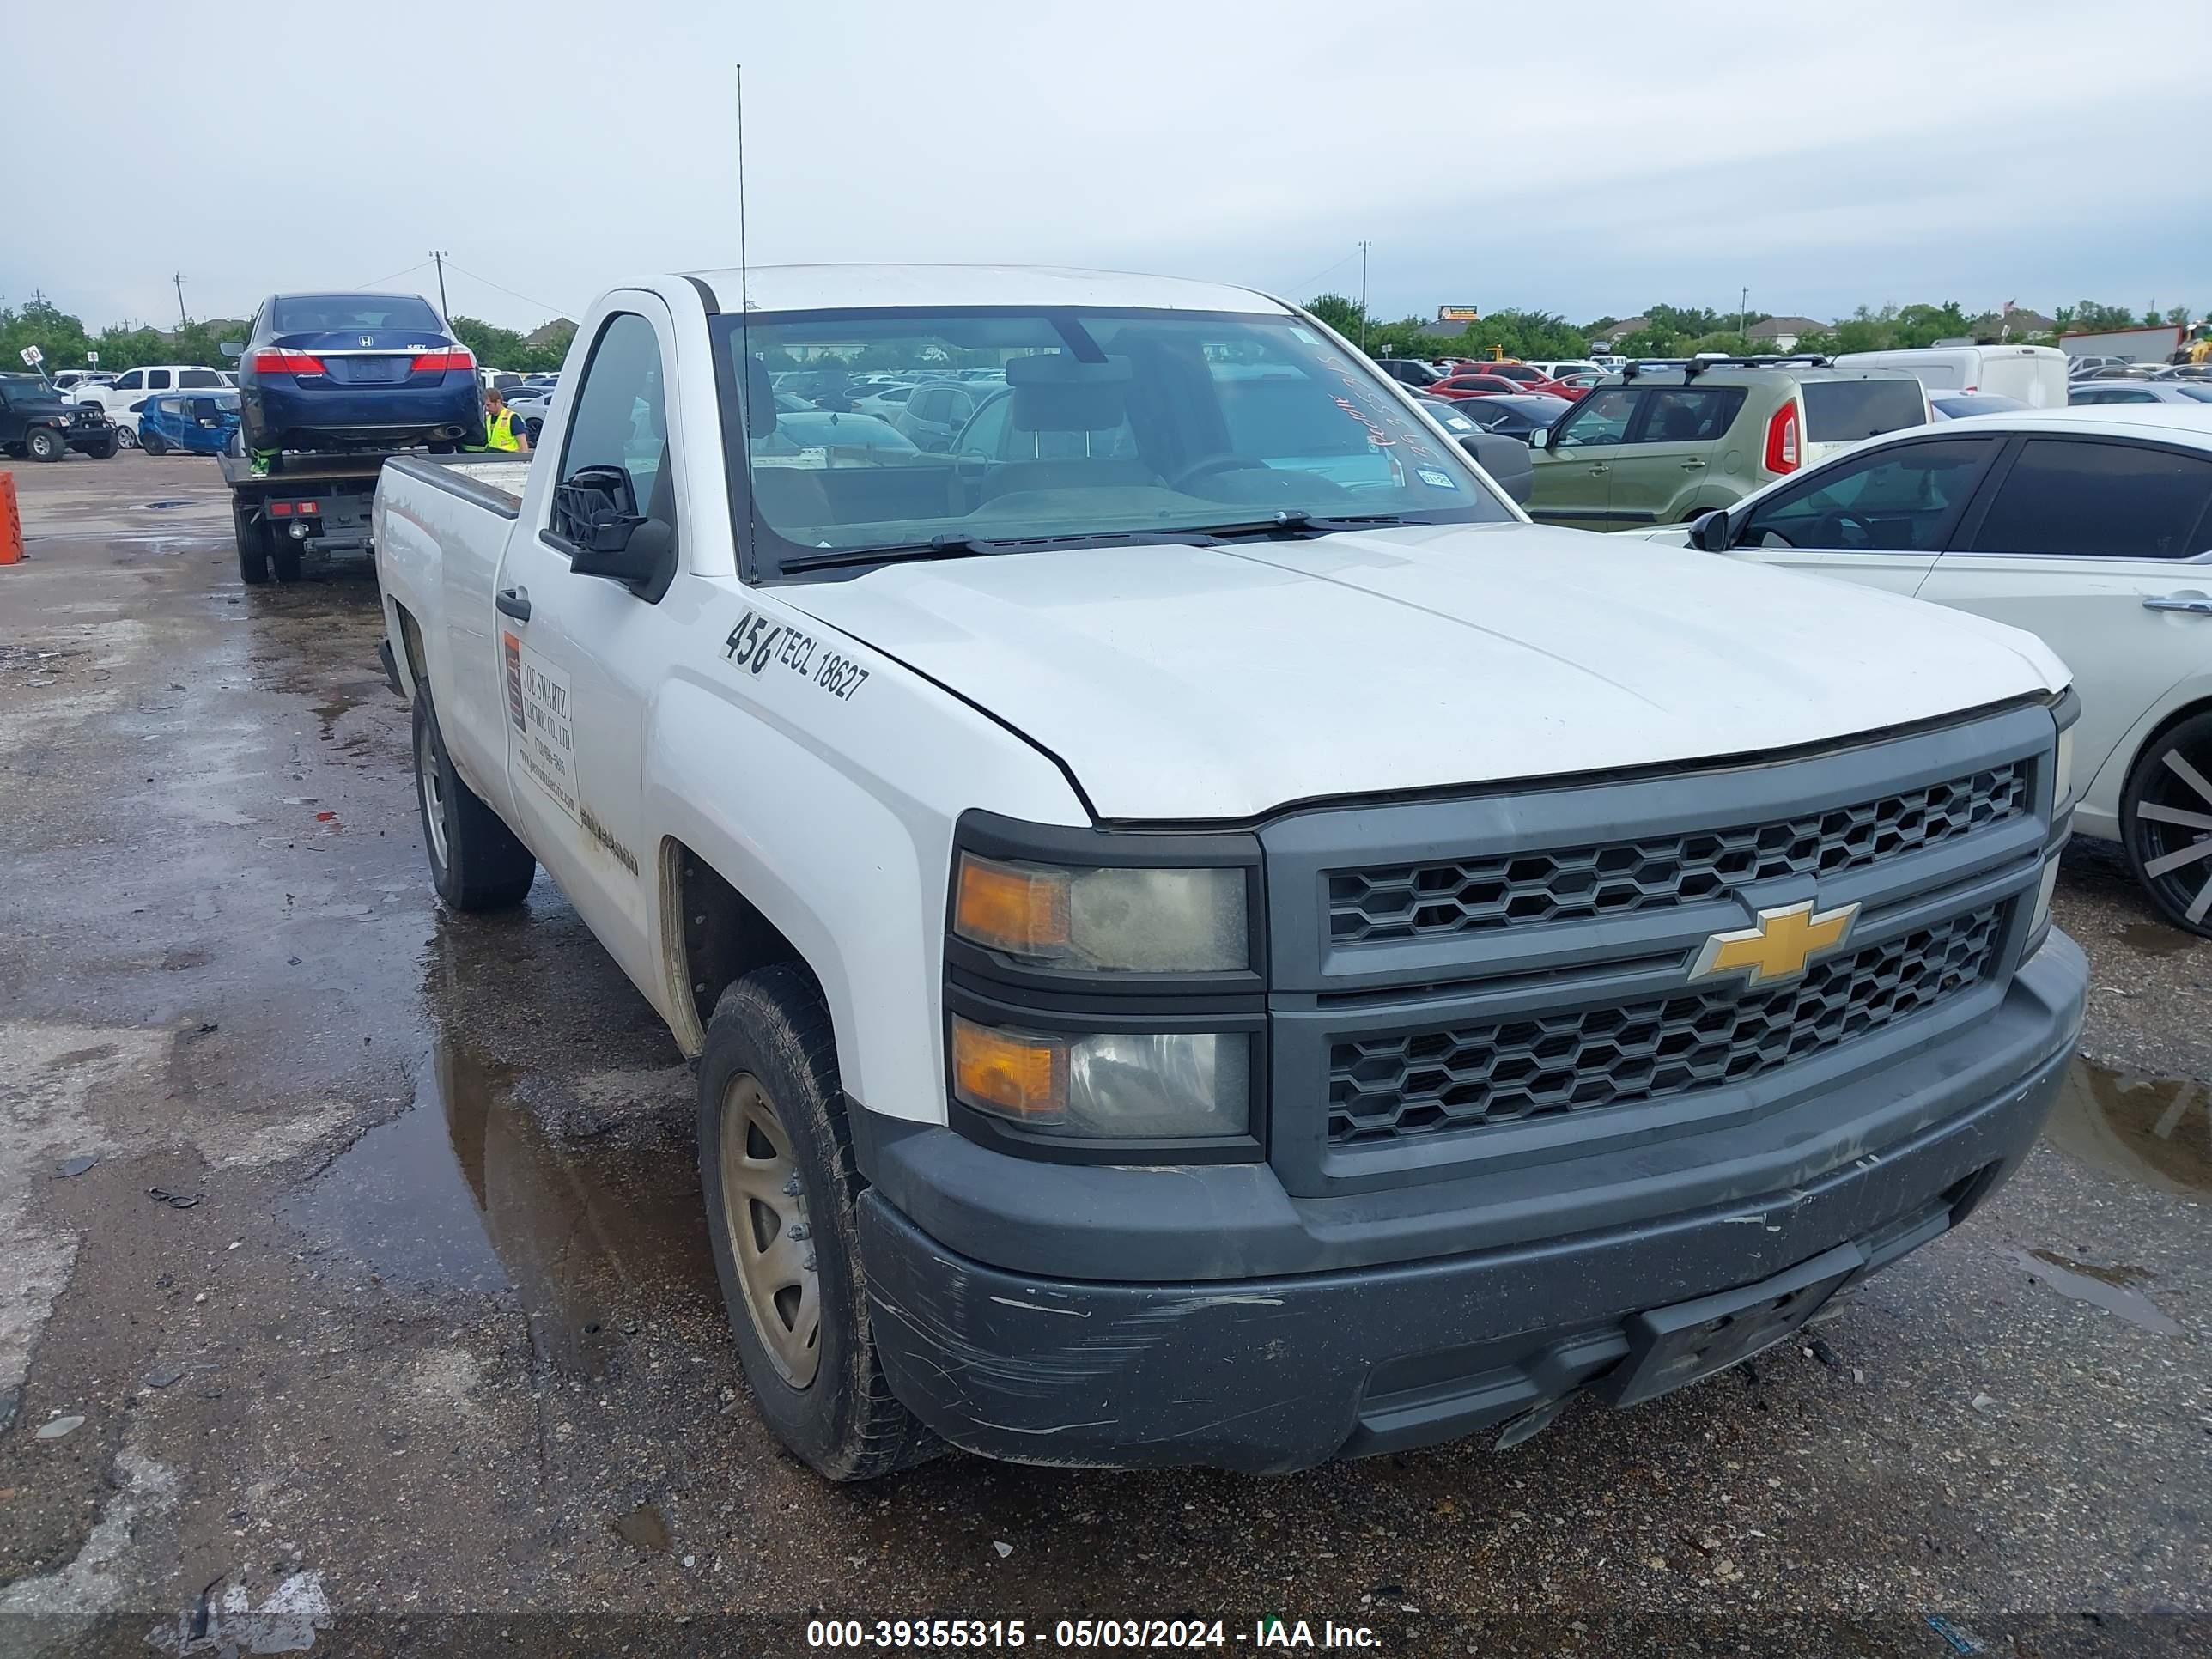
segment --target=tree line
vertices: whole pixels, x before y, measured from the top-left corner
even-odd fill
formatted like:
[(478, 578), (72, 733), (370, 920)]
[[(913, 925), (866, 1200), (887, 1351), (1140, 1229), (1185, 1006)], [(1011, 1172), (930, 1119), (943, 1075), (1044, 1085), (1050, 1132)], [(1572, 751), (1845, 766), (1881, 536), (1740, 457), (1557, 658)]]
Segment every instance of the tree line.
[[(1365, 343), (1370, 356), (1485, 358), (1498, 355), (1540, 361), (1583, 357), (1600, 341), (1613, 340), (1613, 349), (1632, 356), (1677, 356), (1710, 350), (1745, 356), (1774, 349), (1771, 343), (1752, 340), (1744, 331), (1769, 319), (1769, 314), (1655, 304), (1640, 313), (1647, 325), (1626, 337), (1615, 337), (1620, 319), (1606, 315), (1579, 325), (1543, 310), (1503, 309), (1469, 325), (1455, 338), (1431, 334), (1425, 318), (1365, 319)], [(1796, 337), (1794, 351), (1829, 353), (1920, 348), (1946, 338), (1995, 338), (2002, 325), (2000, 319), (1971, 316), (1955, 301), (1859, 308), (1832, 326)], [(2162, 325), (2187, 326), (2193, 315), (2188, 307), (2133, 309), (2084, 300), (2052, 313), (2056, 328), (2050, 335), (2012, 331), (2004, 337), (2020, 343), (2054, 343), (2057, 333)], [(1327, 293), (1307, 302), (1307, 309), (1356, 343), (1361, 338), (1363, 313), (1356, 301)]]
[[(203, 319), (168, 331), (113, 324), (94, 334), (88, 331), (80, 319), (40, 298), (17, 307), (0, 306), (0, 373), (20, 368), (21, 349), (35, 345), (43, 351), (47, 373), (88, 367), (88, 353), (97, 352), (99, 369), (113, 372), (148, 364), (225, 365), (222, 343), (241, 341), (246, 325), (236, 319)], [(560, 368), (574, 331), (572, 325), (557, 331), (556, 339), (542, 347), (526, 344), (520, 333), (468, 317), (452, 318), (453, 334), (474, 352), (479, 362), (521, 373), (546, 372)]]

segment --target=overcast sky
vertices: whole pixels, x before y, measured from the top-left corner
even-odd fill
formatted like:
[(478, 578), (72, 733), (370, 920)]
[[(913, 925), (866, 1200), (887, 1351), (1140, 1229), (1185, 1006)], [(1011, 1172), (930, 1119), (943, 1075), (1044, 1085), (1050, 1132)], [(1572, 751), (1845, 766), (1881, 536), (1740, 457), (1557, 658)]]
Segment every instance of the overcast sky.
[(1440, 302), (1625, 316), (1652, 301), (1733, 307), (1830, 319), (1860, 303), (1956, 299), (1974, 311), (2012, 300), (2044, 310), (2079, 298), (2212, 311), (2211, 6), (2206, 0), (1861, 0), (1820, 7), (1586, 0), (1581, 4), (1062, 0), (844, 0), (837, 5), (550, 0), (501, 5), (33, 5), (9, 0), (4, 21), (9, 159), (0, 166), (0, 301), (43, 293), (88, 323), (175, 320), (174, 271), (192, 316), (240, 316), (275, 289), (374, 286), (436, 294), (428, 250), (447, 249), (450, 309), (526, 329), (636, 273), (735, 265), (738, 253), (732, 64), (746, 64), (750, 256), (755, 263), (862, 260), (1072, 264), (1227, 279), (1286, 293), (1357, 292), (1364, 237), (1376, 314), (1431, 313)]

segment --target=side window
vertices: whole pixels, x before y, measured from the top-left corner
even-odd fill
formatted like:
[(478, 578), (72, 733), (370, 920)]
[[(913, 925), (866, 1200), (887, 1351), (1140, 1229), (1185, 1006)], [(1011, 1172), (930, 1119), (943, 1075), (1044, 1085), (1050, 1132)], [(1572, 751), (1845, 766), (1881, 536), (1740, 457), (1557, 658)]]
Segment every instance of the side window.
[(1801, 487), (1773, 495), (1756, 510), (1737, 540), (1741, 546), (1890, 552), (1940, 552), (1952, 521), (1962, 508), (1996, 444), (1994, 440), (1962, 438), (1896, 446), (1840, 463), (1805, 481)]
[(1740, 387), (1662, 387), (1647, 392), (1648, 411), (1636, 441), (1644, 443), (1686, 443), (1716, 440), (1726, 434), (1744, 400), (1745, 390)]
[(2208, 549), (2208, 506), (2212, 506), (2212, 460), (2150, 447), (2094, 441), (2041, 439), (2027, 441), (1973, 538), (1972, 551), (2142, 559), (2185, 558)]
[(116, 383), (116, 389), (119, 391), (137, 391), (143, 388), (143, 374), (142, 370), (133, 369), (124, 374)]
[(621, 313), (610, 319), (596, 343), (571, 410), (558, 476), (564, 480), (587, 465), (621, 468), (629, 476), (639, 514), (675, 521), (672, 488), (659, 488), (668, 470), (668, 441), (661, 357), (653, 327), (643, 316)]
[(211, 369), (187, 369), (179, 372), (177, 384), (180, 389), (204, 389), (221, 386), (222, 383), (217, 373)]
[(150, 369), (146, 372), (146, 386), (149, 390), (156, 391), (168, 390), (171, 386), (171, 372), (167, 369)]
[(1625, 386), (1607, 387), (1589, 394), (1562, 421), (1551, 443), (1553, 448), (1622, 442), (1640, 396), (1636, 389)]

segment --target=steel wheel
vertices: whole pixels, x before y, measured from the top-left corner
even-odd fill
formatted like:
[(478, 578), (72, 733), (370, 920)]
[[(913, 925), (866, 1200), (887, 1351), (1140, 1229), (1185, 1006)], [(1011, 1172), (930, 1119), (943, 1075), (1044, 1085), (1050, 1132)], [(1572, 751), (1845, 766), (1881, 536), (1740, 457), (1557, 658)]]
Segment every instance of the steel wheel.
[(793, 1389), (805, 1389), (813, 1382), (820, 1362), (821, 1309), (815, 1250), (811, 1240), (804, 1187), (793, 1156), (789, 1133), (757, 1078), (743, 1072), (732, 1076), (725, 1095), (720, 1160), (723, 1207), (729, 1243), (754, 1328), (781, 1377)]
[(2168, 921), (2212, 937), (2212, 716), (2197, 716), (2175, 727), (2140, 762), (2128, 792), (2125, 832), (2130, 856), (2138, 875)]
[(416, 763), (423, 808), (422, 816), (434, 868), (443, 871), (448, 864), (447, 820), (442, 769), (434, 727), (428, 721), (417, 723)]

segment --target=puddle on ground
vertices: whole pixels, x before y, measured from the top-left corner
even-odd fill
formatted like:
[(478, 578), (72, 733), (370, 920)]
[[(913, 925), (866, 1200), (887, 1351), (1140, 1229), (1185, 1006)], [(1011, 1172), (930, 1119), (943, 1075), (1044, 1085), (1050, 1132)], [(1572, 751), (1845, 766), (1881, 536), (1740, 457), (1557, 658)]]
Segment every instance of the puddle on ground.
[(167, 510), (202, 504), (195, 501), (173, 499), (151, 501), (141, 504), (143, 508), (148, 510)]
[(646, 1504), (617, 1517), (611, 1523), (614, 1531), (626, 1541), (641, 1549), (665, 1553), (672, 1549), (672, 1537), (664, 1517), (654, 1504)]
[(2160, 957), (2177, 955), (2202, 945), (2205, 941), (2186, 933), (2154, 922), (2138, 921), (2128, 925), (2121, 929), (2118, 936), (2122, 943), (2147, 954)]
[(2188, 1196), (2212, 1194), (2212, 1086), (2197, 1079), (2162, 1078), (2118, 1072), (2077, 1057), (2068, 1071), (2056, 1109), (2044, 1134), (2051, 1145), (2076, 1159), (2155, 1190)]
[(2027, 1252), (2008, 1249), (2006, 1255), (2029, 1274), (2062, 1295), (2101, 1309), (2154, 1334), (2181, 1336), (2182, 1327), (2133, 1285), (2150, 1277), (2142, 1268), (2102, 1267), (2077, 1262), (2045, 1249)]
[(570, 1149), (554, 1140), (512, 1097), (510, 1074), (448, 1044), (422, 1066), (411, 1109), (367, 1133), (289, 1202), (286, 1220), (360, 1258), (388, 1284), (513, 1297), (529, 1317), (537, 1351), (560, 1370), (596, 1376), (626, 1334), (675, 1292), (688, 1295), (714, 1282), (694, 1165), (676, 1149), (641, 1153), (601, 1144)]

